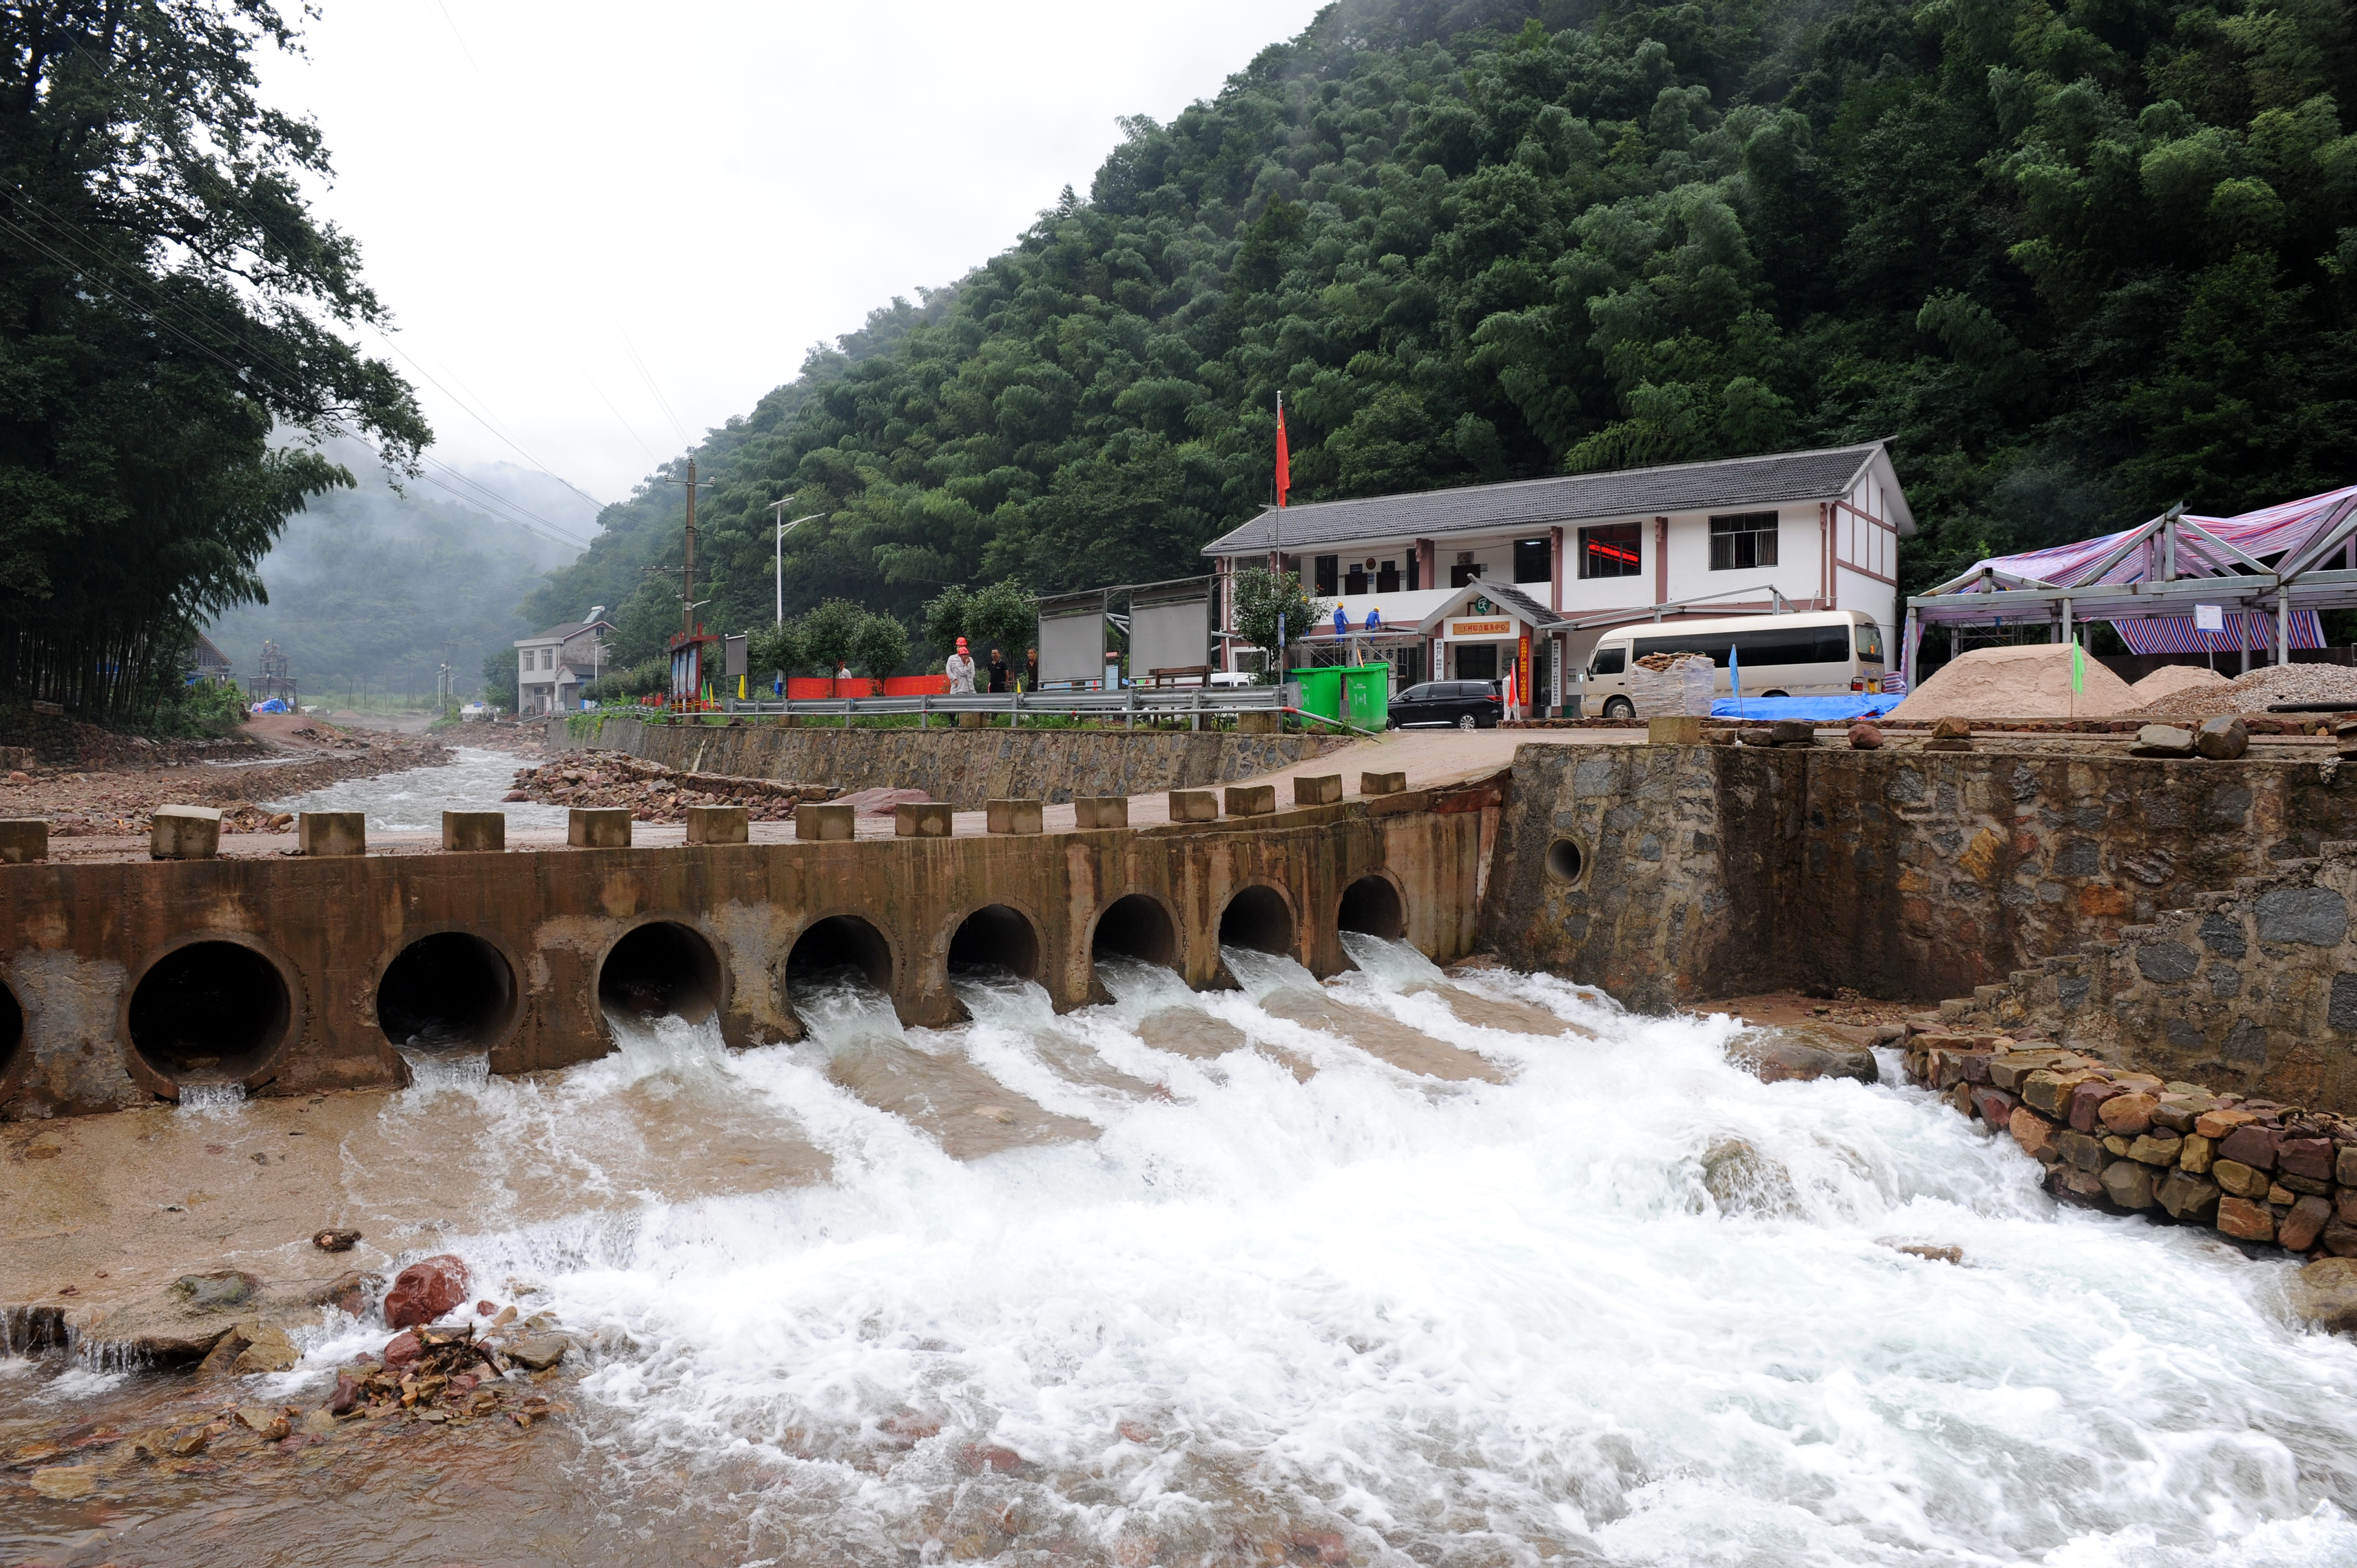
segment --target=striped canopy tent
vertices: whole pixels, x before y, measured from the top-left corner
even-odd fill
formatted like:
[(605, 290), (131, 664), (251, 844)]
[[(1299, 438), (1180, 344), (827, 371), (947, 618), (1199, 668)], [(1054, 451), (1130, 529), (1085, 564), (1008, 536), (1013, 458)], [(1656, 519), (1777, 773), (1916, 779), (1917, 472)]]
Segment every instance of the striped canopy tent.
[[(2229, 518), (2188, 515), (2178, 508), (2136, 527), (2083, 542), (1984, 560), (1952, 581), (1908, 600), (1904, 668), (1911, 682), (1920, 636), (1927, 624), (2050, 625), (2058, 640), (2069, 640), (2074, 620), (2109, 620), (2136, 652), (2268, 650), (2283, 662), (2291, 648), (2324, 646), (2318, 610), (2357, 605), (2357, 485)], [(2210, 607), (2217, 612), (2217, 630), (2199, 627)]]

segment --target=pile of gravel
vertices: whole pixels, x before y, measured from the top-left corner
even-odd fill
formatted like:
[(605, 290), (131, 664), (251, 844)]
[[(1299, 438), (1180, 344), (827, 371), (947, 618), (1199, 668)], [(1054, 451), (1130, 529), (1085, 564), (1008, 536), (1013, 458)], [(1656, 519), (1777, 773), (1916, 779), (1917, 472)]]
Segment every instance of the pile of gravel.
[(2160, 717), (2197, 718), (2222, 714), (2259, 714), (2276, 703), (2347, 702), (2357, 712), (2357, 668), (2334, 664), (2295, 664), (2260, 668), (2226, 683), (2197, 686), (2171, 693), (2133, 712)]

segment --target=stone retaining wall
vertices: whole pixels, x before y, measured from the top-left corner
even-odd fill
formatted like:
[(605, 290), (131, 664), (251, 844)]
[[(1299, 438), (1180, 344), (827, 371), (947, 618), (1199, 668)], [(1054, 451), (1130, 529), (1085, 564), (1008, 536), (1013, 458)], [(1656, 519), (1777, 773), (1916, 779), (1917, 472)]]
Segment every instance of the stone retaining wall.
[(2112, 941), (2197, 897), (2317, 854), (2323, 841), (2357, 837), (2357, 771), (2333, 760), (2151, 761), (2121, 753), (1855, 751), (1844, 746), (1586, 747), (1532, 744), (1518, 751), (1481, 916), (1482, 941), (1508, 961), (1599, 984), (1627, 1004), (1651, 1010), (1758, 990), (1855, 987), (1869, 994), (1925, 1000), (1960, 996), (2090, 942)]
[(1906, 1069), (1912, 1081), (1944, 1091), (1959, 1111), (2009, 1136), (2047, 1166), (2047, 1189), (2064, 1202), (2211, 1228), (2238, 1241), (2315, 1255), (2357, 1256), (2357, 1128), (2341, 1117), (2120, 1069), (2050, 1043), (1987, 1033), (1914, 1032), (1907, 1041)]
[[(847, 792), (878, 787), (919, 789), (962, 810), (978, 809), (989, 799), (1036, 799), (1057, 804), (1082, 796), (1125, 795), (1206, 788), (1290, 767), (1348, 744), (1340, 737), (1301, 735), (1254, 736), (1212, 732), (1010, 729), (963, 731), (949, 727), (873, 729), (646, 724), (631, 717), (608, 718), (593, 743), (681, 769), (819, 783)], [(565, 739), (562, 720), (551, 724), (552, 744), (580, 745)]]
[(2351, 930), (2351, 903), (2357, 896), (2357, 845), (2331, 843), (2320, 858), (2287, 862), (2272, 875), (2237, 878), (2226, 890), (2195, 894), (2148, 924), (2125, 928), (2116, 940), (2055, 956), (1942, 1006), (1943, 1016), (1957, 1024), (1987, 1028), (2030, 1027), (2104, 1057), (2175, 1078), (2190, 1078), (2297, 1104), (2357, 1108), (2357, 933)]

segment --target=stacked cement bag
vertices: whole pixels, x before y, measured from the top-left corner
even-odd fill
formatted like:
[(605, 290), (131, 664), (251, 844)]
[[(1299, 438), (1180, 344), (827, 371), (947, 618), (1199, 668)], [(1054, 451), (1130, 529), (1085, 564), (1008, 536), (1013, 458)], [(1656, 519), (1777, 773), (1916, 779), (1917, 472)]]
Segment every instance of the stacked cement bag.
[(1707, 656), (1696, 654), (1650, 654), (1637, 660), (1628, 675), (1628, 691), (1639, 718), (1710, 715), (1715, 685), (1715, 665)]

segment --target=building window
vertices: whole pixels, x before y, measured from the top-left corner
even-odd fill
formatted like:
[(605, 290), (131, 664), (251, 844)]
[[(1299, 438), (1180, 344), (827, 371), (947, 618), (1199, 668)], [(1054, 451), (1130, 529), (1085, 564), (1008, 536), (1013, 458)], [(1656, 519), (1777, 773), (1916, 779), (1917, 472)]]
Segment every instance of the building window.
[(1374, 585), (1374, 591), (1379, 594), (1389, 595), (1401, 592), (1401, 577), (1396, 560), (1383, 561), (1377, 569)]
[(1364, 595), (1369, 589), (1367, 567), (1355, 564), (1347, 572), (1344, 578), (1344, 594), (1352, 596)]
[(1710, 568), (1714, 570), (1740, 569), (1778, 565), (1778, 513), (1771, 511), (1710, 517)]
[(1516, 584), (1550, 582), (1552, 578), (1551, 540), (1545, 538), (1515, 540), (1512, 548), (1512, 579)]
[(1493, 643), (1467, 643), (1457, 645), (1455, 652), (1456, 674), (1461, 680), (1491, 682), (1498, 679), (1498, 646)]
[(1579, 577), (1584, 578), (1634, 576), (1641, 574), (1641, 525), (1634, 522), (1582, 528), (1579, 532)]
[(1329, 554), (1313, 557), (1313, 592), (1319, 596), (1331, 596), (1339, 593), (1339, 556)]
[(1415, 592), (1421, 590), (1421, 554), (1412, 554), (1407, 557), (1406, 569), (1406, 591)]

